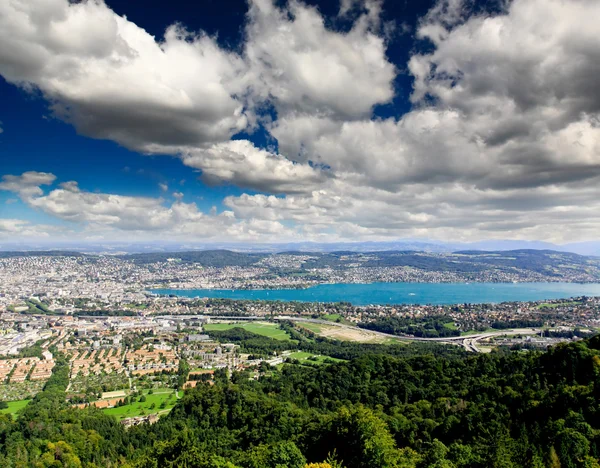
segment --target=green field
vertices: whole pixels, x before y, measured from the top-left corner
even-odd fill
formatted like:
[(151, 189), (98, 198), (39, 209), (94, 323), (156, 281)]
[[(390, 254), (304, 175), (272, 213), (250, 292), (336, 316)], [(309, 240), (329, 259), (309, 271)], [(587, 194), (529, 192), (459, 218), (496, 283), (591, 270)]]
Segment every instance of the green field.
[[(119, 407), (103, 409), (102, 411), (106, 414), (114, 416), (119, 419), (123, 419), (143, 415), (162, 413), (166, 413), (174, 406), (177, 400), (172, 389), (167, 391), (156, 391), (152, 394), (148, 394), (147, 391), (143, 392), (146, 397), (146, 402), (140, 402), (137, 401), (131, 404)], [(167, 402), (165, 408), (160, 408), (160, 406), (163, 402)], [(169, 400), (170, 395), (174, 396)], [(154, 408), (150, 407), (154, 404)]]
[(466, 336), (479, 334), (492, 332), (494, 331), (498, 331), (497, 329), (491, 328), (487, 328), (487, 329), (483, 331), (471, 330), (465, 332), (461, 332), (460, 336)]
[(235, 328), (242, 328), (253, 333), (271, 338), (281, 340), (289, 340), (292, 338), (286, 332), (278, 328), (277, 324), (265, 322), (247, 322), (242, 323), (215, 323), (207, 324), (203, 327), (205, 331), (220, 331), (229, 330)]
[(547, 308), (555, 309), (553, 308), (572, 306), (581, 304), (581, 302), (576, 302), (570, 301), (572, 302), (551, 303), (543, 303), (539, 304), (536, 308), (538, 309)]
[(13, 401), (7, 402), (8, 406), (8, 408), (0, 410), (0, 413), (7, 414), (14, 414), (18, 412), (20, 410), (26, 407), (27, 405), (31, 400), (16, 400), (18, 401)]
[(456, 325), (452, 322), (446, 322), (445, 324), (444, 322), (444, 327), (451, 330), (457, 330), (457, 329)]
[[(340, 359), (327, 356), (319, 355), (314, 355), (313, 353), (298, 351), (299, 352), (294, 352), (289, 355), (290, 358), (295, 359), (299, 361), (306, 361), (312, 363), (319, 364), (323, 364), (327, 360), (332, 360), (337, 362), (344, 361)], [(312, 356), (316, 357), (316, 360), (309, 360)]]
[(340, 323), (347, 325), (355, 326), (355, 323), (345, 319), (341, 314), (326, 314), (320, 317), (323, 319), (329, 321)]
[(308, 322), (302, 322), (298, 324), (298, 325), (307, 329), (313, 332), (313, 333), (320, 334), (323, 329), (324, 325)]

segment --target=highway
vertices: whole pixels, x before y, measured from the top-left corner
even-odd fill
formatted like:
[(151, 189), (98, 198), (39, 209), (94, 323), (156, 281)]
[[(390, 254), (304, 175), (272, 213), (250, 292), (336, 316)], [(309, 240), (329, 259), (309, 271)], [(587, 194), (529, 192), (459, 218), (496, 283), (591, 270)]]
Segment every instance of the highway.
[[(540, 333), (543, 329), (534, 328), (517, 329), (501, 330), (490, 332), (486, 332), (464, 336), (437, 338), (429, 338), (409, 336), (400, 336), (371, 330), (361, 329), (383, 337), (400, 339), (409, 341), (434, 342), (452, 344), (461, 344), (467, 351), (474, 352), (481, 352), (477, 345), (480, 340), (496, 336), (511, 335), (535, 335)], [(301, 317), (280, 316), (273, 318), (276, 320), (287, 320), (301, 322), (307, 322), (327, 325), (331, 325), (351, 329), (356, 329), (356, 327), (335, 322), (316, 319), (310, 319)]]
[[(477, 333), (465, 336), (458, 336), (438, 338), (429, 338), (401, 335), (397, 335), (366, 329), (359, 329), (385, 338), (391, 338), (409, 341), (426, 342), (434, 342), (459, 345), (463, 346), (468, 352), (481, 352), (477, 345), (480, 340), (496, 336), (511, 335), (537, 335), (543, 330), (539, 328), (523, 328), (521, 329), (511, 329), (488, 332)], [(173, 319), (178, 320), (187, 319), (203, 319), (231, 321), (239, 320), (288, 321), (313, 323), (344, 328), (356, 331), (357, 327), (330, 321), (294, 316), (277, 316), (273, 317), (257, 316), (239, 316), (241, 317), (198, 315), (194, 316), (186, 315), (166, 315), (154, 317), (158, 319)]]

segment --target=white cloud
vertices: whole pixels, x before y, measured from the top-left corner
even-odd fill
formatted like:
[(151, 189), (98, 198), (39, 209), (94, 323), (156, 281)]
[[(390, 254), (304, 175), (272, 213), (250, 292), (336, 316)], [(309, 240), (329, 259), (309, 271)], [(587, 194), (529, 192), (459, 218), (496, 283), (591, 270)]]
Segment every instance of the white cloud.
[[(161, 236), (226, 240), (254, 240), (293, 238), (294, 231), (275, 221), (256, 219), (237, 219), (231, 211), (204, 213), (200, 211), (195, 203), (184, 203), (182, 194), (174, 193), (176, 201), (170, 205), (166, 205), (163, 199), (159, 198), (126, 196), (106, 193), (94, 193), (81, 190), (75, 181), (61, 183), (59, 187), (45, 193), (39, 185), (37, 190), (33, 190), (33, 180), (38, 180), (41, 185), (54, 178), (53, 174), (35, 173), (26, 173), (20, 176), (5, 176), (0, 189), (15, 192), (30, 206), (58, 219), (74, 223), (79, 228), (84, 227), (84, 233), (93, 231), (93, 235), (108, 238), (121, 235), (125, 232), (132, 232), (144, 236), (152, 233)], [(0, 231), (11, 234), (28, 233), (27, 235), (46, 233), (57, 228), (42, 226), (33, 226), (24, 221), (14, 220), (0, 220)], [(29, 188), (23, 192), (17, 182), (26, 180)]]
[[(600, 182), (600, 92), (595, 84), (598, 73), (600, 42), (594, 18), (600, 14), (600, 3), (584, 0), (574, 2), (530, 0), (514, 0), (502, 14), (472, 16), (461, 1), (440, 2), (423, 21), (417, 34), (432, 41), (435, 47), (430, 54), (413, 56), (408, 66), (415, 77), (414, 109), (401, 117), (382, 120), (339, 121), (321, 116), (289, 115), (274, 121), (270, 128), (285, 156), (301, 161), (311, 160), (330, 167), (337, 180), (311, 195), (278, 199), (260, 196), (226, 200), (239, 217), (245, 212), (268, 219), (299, 219), (304, 223), (330, 223), (340, 230), (353, 229), (357, 236), (414, 235), (443, 238), (448, 236), (494, 237), (498, 236), (554, 239), (597, 238)], [(324, 201), (341, 200), (329, 207)]]
[[(116, 15), (102, 3), (84, 2), (68, 6), (66, 0), (14, 1), (0, 7), (0, 41), (0, 71), (9, 81), (42, 89), (58, 114), (89, 136), (108, 138), (140, 151), (176, 154), (208, 183), (230, 183), (264, 193), (228, 197), (223, 201), (230, 211), (203, 213), (174, 194), (177, 201), (170, 205), (160, 199), (85, 192), (72, 182), (45, 193), (41, 188), (54, 182), (53, 174), (35, 173), (3, 177), (0, 188), (14, 192), (33, 207), (58, 218), (112, 229), (154, 232), (163, 235), (240, 238), (374, 239), (407, 236), (462, 240), (518, 237), (559, 241), (597, 238), (600, 222), (600, 66), (599, 3), (594, 0), (512, 0), (502, 12), (473, 14), (462, 0), (441, 0), (420, 22), (416, 35), (432, 44), (427, 53), (413, 54), (407, 67), (415, 79), (411, 99), (414, 107), (405, 114), (379, 120), (372, 116), (373, 107), (393, 99), (396, 68), (386, 58), (386, 43), (380, 32), (381, 3), (373, 0), (343, 0), (338, 14), (354, 21), (348, 32), (333, 31), (318, 10), (295, 0), (279, 8), (270, 0), (250, 0), (245, 41), (238, 54), (222, 50), (214, 39), (201, 34), (192, 36), (172, 26), (160, 43), (134, 24)], [(258, 117), (278, 142), (278, 151), (256, 148), (250, 141), (229, 139), (234, 133), (253, 124), (263, 105), (274, 107), (273, 121)], [(68, 40), (85, 29), (81, 42)]]
[(470, 117), (480, 114), (494, 115), (493, 111), (498, 104), (503, 104), (499, 110), (501, 114), (507, 111), (507, 101), (513, 105), (512, 112), (533, 113), (548, 124), (561, 125), (565, 120), (577, 118), (581, 112), (594, 113), (600, 111), (600, 93), (595, 85), (595, 77), (600, 70), (596, 18), (600, 11), (600, 4), (593, 0), (579, 0), (568, 2), (560, 0), (515, 0), (509, 4), (506, 13), (495, 16), (473, 16), (463, 23), (439, 35), (432, 33), (430, 28), (445, 26), (436, 21), (424, 23), (417, 34), (434, 42), (435, 50), (430, 54), (413, 56), (410, 62), (411, 71), (416, 76), (414, 101), (428, 94), (439, 100), (441, 105), (459, 108)]
[(0, 72), (8, 81), (22, 86), (39, 88), (51, 103), (56, 114), (72, 123), (83, 134), (97, 138), (110, 139), (130, 148), (145, 152), (153, 152), (184, 144), (204, 145), (211, 142), (227, 140), (234, 133), (246, 127), (247, 121), (242, 111), (243, 105), (234, 95), (243, 91), (240, 79), (244, 72), (244, 64), (240, 57), (221, 49), (214, 40), (202, 33), (194, 35), (177, 26), (168, 27), (162, 43), (125, 18), (115, 14), (101, 1), (70, 2), (66, 0), (14, 0), (0, 4)]
[[(177, 25), (169, 26), (160, 42), (135, 24), (117, 15), (101, 1), (70, 2), (66, 0), (15, 0), (0, 6), (0, 73), (9, 81), (27, 89), (38, 88), (50, 102), (55, 114), (74, 125), (83, 135), (113, 140), (129, 148), (148, 153), (185, 154), (185, 163), (202, 170), (207, 179), (244, 184), (251, 188), (272, 187), (277, 192), (294, 187), (287, 179), (296, 178), (301, 185), (306, 178), (318, 182), (322, 175), (307, 167), (294, 165), (283, 158), (228, 141), (233, 134), (247, 128), (255, 118), (253, 104), (261, 106), (265, 101), (273, 102), (279, 111), (318, 113), (340, 118), (367, 117), (373, 106), (392, 99), (395, 67), (385, 58), (385, 41), (373, 31), (380, 10), (378, 1), (366, 2), (366, 13), (359, 16), (350, 32), (342, 33), (328, 29), (318, 11), (294, 0), (284, 10), (274, 6), (272, 0), (252, 0), (249, 7), (246, 42), (242, 53), (238, 54), (222, 49), (214, 39), (201, 32), (192, 34)], [(274, 172), (243, 174), (247, 167), (258, 171), (261, 167)], [(246, 157), (250, 158), (235, 169), (230, 166)], [(250, 106), (245, 114), (244, 105)]]
[(373, 32), (373, 14), (378, 15), (377, 2), (368, 2), (370, 12), (359, 17), (349, 32), (341, 33), (328, 29), (321, 14), (315, 9), (295, 0), (291, 0), (286, 8), (278, 9), (271, 0), (251, 0), (245, 53), (250, 65), (253, 93), (273, 103), (281, 116), (290, 113), (305, 113), (349, 119), (369, 116), (373, 106), (390, 101), (394, 94), (393, 83), (396, 73), (395, 67), (386, 59), (384, 39)]
[(323, 171), (314, 168), (307, 164), (297, 164), (277, 154), (257, 148), (250, 142), (246, 140), (237, 140), (215, 145), (205, 150), (192, 150), (183, 156), (184, 164), (202, 170), (202, 179), (209, 183), (230, 182), (237, 185), (271, 193), (292, 193), (310, 191), (326, 180), (327, 174)]
[(160, 183), (158, 184), (161, 191), (166, 192), (170, 189), (169, 188), (168, 184), (164, 183)]
[(56, 231), (56, 228), (52, 226), (36, 225), (24, 220), (0, 218), (0, 239), (13, 241), (18, 240), (23, 237), (38, 238), (44, 238), (49, 237), (50, 232)]
[(42, 185), (50, 185), (55, 181), (56, 177), (54, 174), (34, 171), (28, 171), (19, 176), (11, 175), (4, 175), (0, 184), (0, 190), (10, 191), (18, 194), (23, 198), (27, 198), (38, 195), (41, 195), (43, 192), (41, 188)]

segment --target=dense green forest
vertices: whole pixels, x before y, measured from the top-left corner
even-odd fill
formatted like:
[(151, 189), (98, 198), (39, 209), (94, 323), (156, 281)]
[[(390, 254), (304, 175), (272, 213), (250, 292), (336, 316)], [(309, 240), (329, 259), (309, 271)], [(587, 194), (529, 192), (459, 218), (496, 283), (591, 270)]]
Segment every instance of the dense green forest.
[(406, 345), (404, 354), (394, 356), (377, 353), (378, 348), (360, 348), (349, 361), (320, 366), (285, 364), (280, 369), (261, 369), (261, 377), (255, 381), (248, 372), (216, 371), (214, 384), (202, 383), (187, 391), (172, 411), (154, 424), (126, 428), (97, 409), (74, 410), (63, 401), (68, 380), (68, 362), (59, 358), (52, 378), (15, 421), (10, 415), (0, 415), (0, 461), (4, 467), (159, 467), (266, 468), (343, 467), (350, 468), (407, 467), (597, 467), (600, 454), (600, 336), (588, 340), (557, 346), (546, 352), (501, 352), (484, 355), (468, 355)]
[(415, 319), (407, 317), (382, 317), (370, 322), (359, 324), (362, 328), (398, 335), (410, 335), (418, 337), (434, 338), (441, 337), (460, 336), (460, 331), (447, 325), (453, 326), (453, 321), (450, 317), (440, 316), (429, 316), (421, 319)]

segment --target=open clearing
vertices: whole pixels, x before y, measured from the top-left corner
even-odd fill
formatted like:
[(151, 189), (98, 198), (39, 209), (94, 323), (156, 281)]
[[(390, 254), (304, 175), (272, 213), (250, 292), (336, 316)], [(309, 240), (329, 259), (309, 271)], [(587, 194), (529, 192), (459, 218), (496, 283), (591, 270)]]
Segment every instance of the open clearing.
[(26, 407), (27, 405), (31, 400), (27, 399), (28, 400), (19, 400), (15, 401), (7, 402), (8, 406), (9, 407), (1, 410), (0, 409), (0, 413), (7, 414), (14, 414), (18, 412), (20, 410)]
[(300, 322), (302, 323), (298, 323), (298, 325), (308, 330), (314, 332), (312, 333), (320, 334), (323, 328), (328, 326), (315, 323), (307, 322)]
[(288, 357), (295, 359), (299, 361), (306, 361), (318, 364), (324, 363), (329, 360), (340, 362), (344, 360), (340, 359), (327, 356), (320, 355), (316, 355), (312, 353), (301, 351), (291, 353)]
[(535, 308), (540, 309), (547, 308), (554, 309), (554, 308), (571, 306), (580, 305), (581, 303), (582, 302), (574, 301), (569, 301), (571, 302), (548, 303), (542, 303), (540, 304)]
[(212, 323), (204, 325), (204, 331), (220, 331), (229, 330), (233, 328), (242, 328), (253, 333), (275, 339), (282, 340), (290, 340), (291, 337), (284, 331), (278, 328), (277, 324), (265, 322), (246, 322), (242, 323)]
[(497, 329), (492, 328), (488, 328), (482, 331), (480, 330), (470, 330), (465, 332), (461, 332), (460, 336), (466, 336), (478, 334), (493, 332), (498, 331)]
[(390, 339), (378, 335), (369, 331), (357, 328), (348, 328), (331, 325), (309, 323), (308, 321), (297, 324), (319, 335), (320, 336), (343, 341), (351, 341), (365, 343), (385, 343), (390, 341)]
[(106, 392), (102, 393), (102, 399), (108, 399), (127, 396), (126, 395), (128, 394), (123, 390), (117, 390), (119, 391)]
[[(106, 414), (114, 416), (118, 419), (123, 419), (143, 415), (162, 413), (168, 412), (175, 404), (177, 399), (173, 390), (167, 390), (165, 391), (156, 391), (152, 394), (148, 394), (145, 390), (144, 395), (147, 401), (143, 402), (135, 401), (134, 403), (118, 407), (103, 409), (102, 411)], [(162, 408), (160, 407), (164, 401), (166, 407)]]
[(351, 326), (356, 326), (354, 323), (350, 321), (345, 319), (341, 314), (326, 314), (321, 317), (321, 318), (328, 321), (336, 322)]

